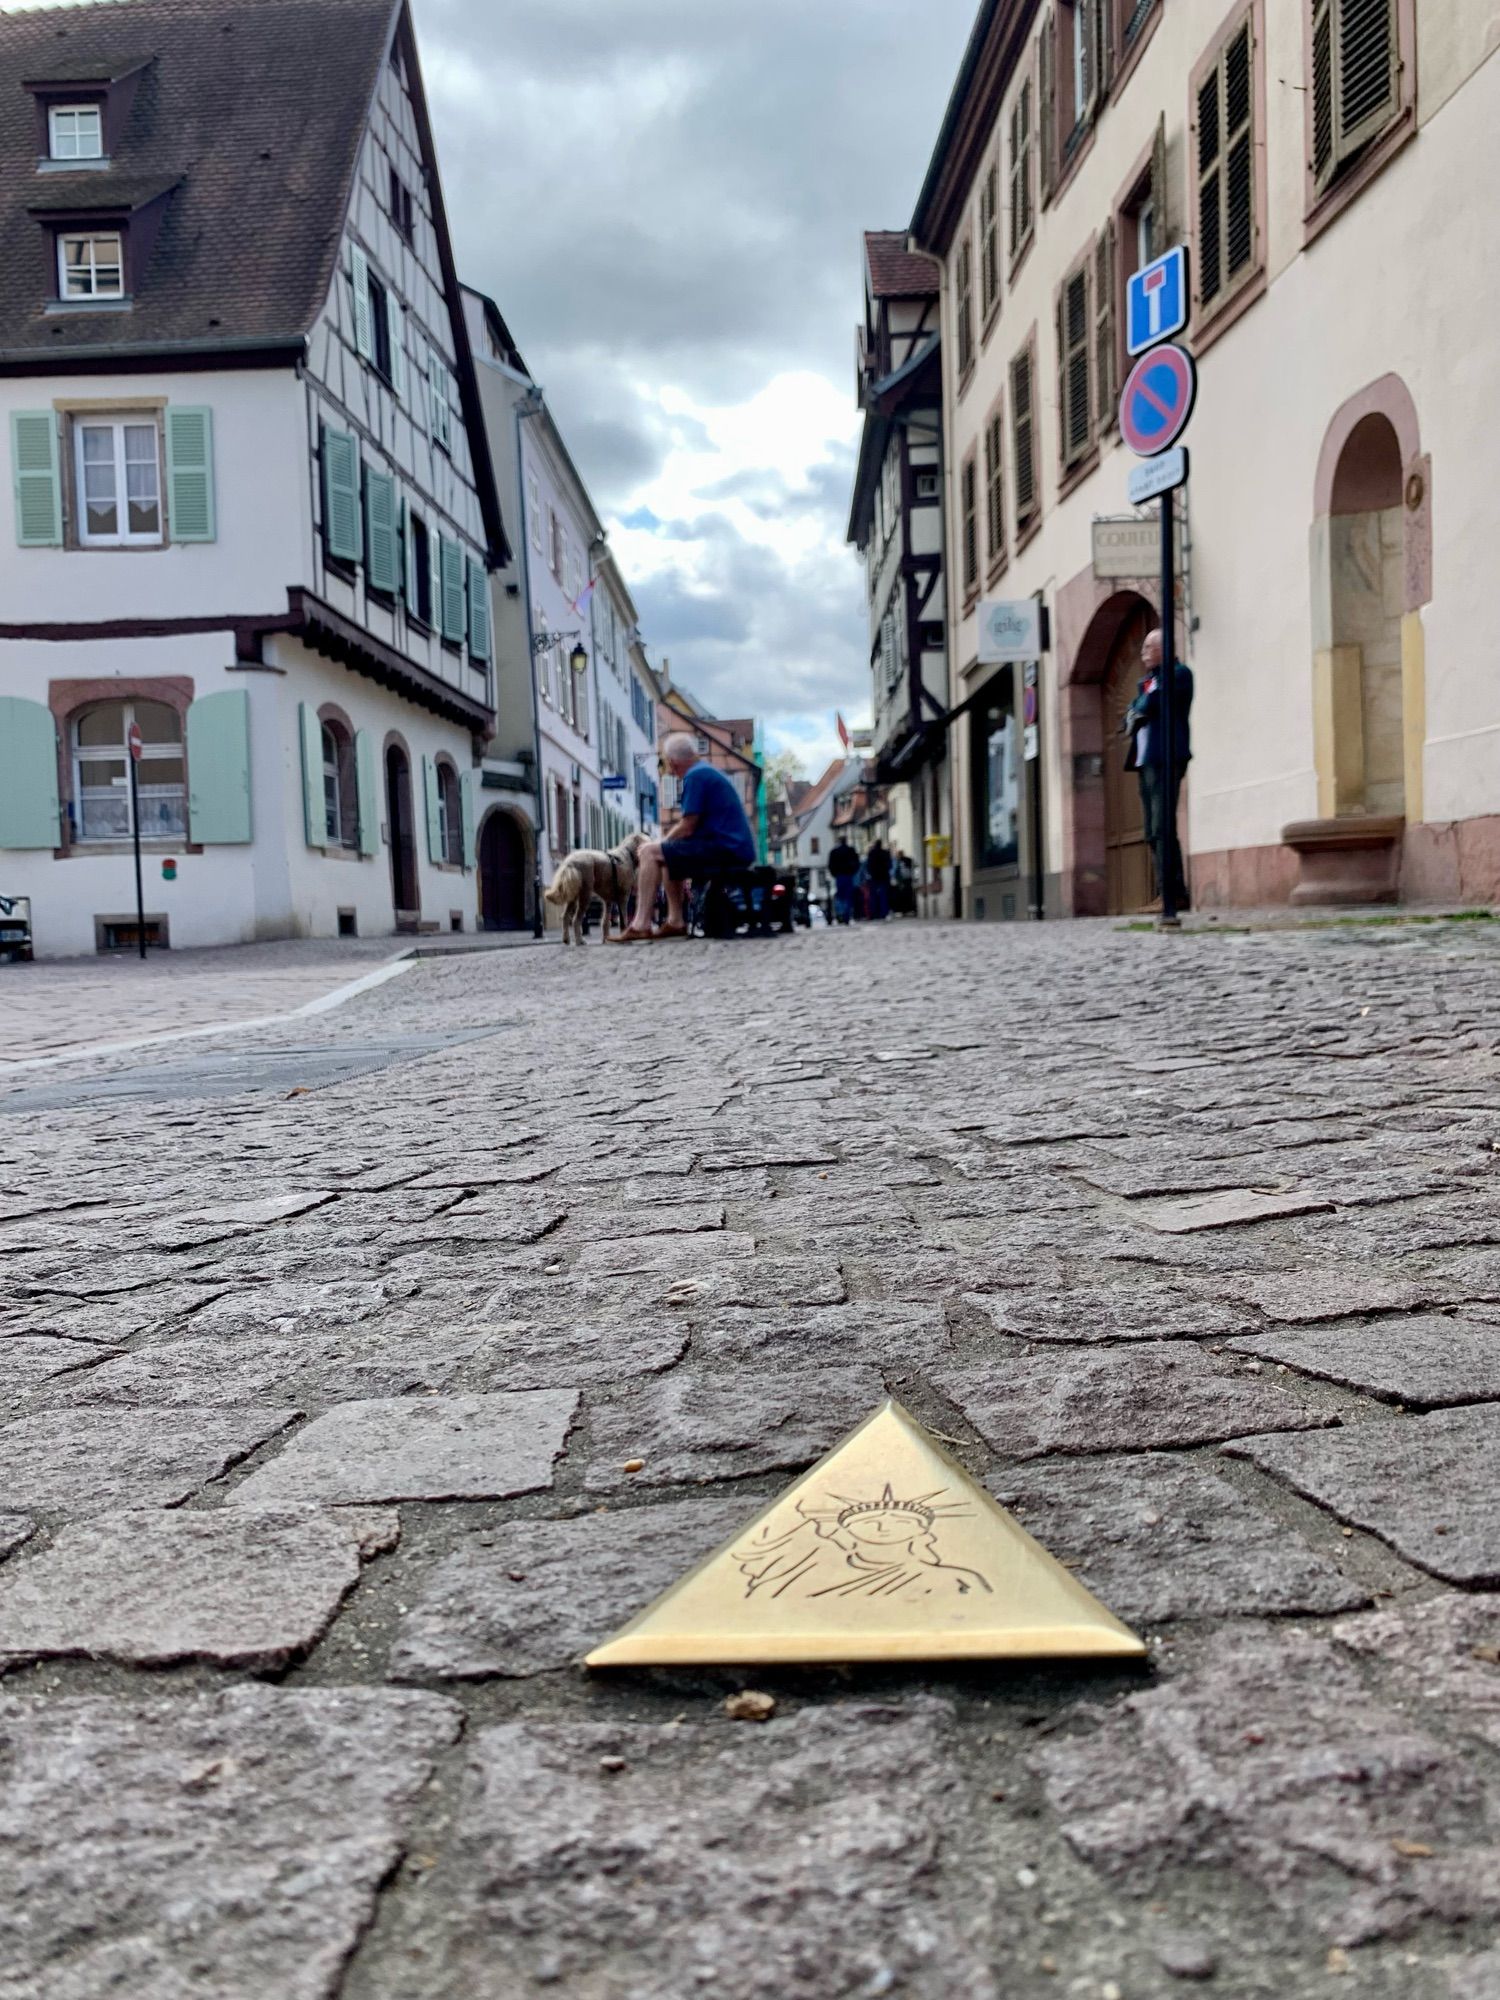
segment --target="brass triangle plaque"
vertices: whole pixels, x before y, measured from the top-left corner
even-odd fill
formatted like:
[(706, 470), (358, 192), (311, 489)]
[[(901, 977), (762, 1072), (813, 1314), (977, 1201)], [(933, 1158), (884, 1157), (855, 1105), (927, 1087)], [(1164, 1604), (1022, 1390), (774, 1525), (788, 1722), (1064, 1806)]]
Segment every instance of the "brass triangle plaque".
[(897, 1403), (886, 1402), (798, 1482), (586, 1659), (588, 1667), (795, 1663), (1044, 1657), (1141, 1657), (1146, 1647), (1049, 1554)]

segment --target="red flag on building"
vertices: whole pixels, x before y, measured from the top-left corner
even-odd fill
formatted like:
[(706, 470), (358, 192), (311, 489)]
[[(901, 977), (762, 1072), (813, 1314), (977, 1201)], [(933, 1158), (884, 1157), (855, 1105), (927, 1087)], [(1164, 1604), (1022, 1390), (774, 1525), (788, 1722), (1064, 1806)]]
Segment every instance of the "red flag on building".
[(850, 734), (841, 714), (836, 712), (836, 728), (846, 755), (851, 750), (851, 739)]

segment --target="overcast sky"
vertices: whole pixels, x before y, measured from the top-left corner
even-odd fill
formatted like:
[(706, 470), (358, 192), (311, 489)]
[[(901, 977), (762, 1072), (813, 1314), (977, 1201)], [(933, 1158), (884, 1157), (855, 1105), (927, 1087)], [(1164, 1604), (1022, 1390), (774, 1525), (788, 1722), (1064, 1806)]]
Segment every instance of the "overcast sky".
[(633, 591), (652, 656), (717, 713), (762, 715), (771, 748), (798, 747), (812, 771), (835, 752), (834, 709), (852, 723), (870, 717), (866, 611), (856, 556), (843, 545), (858, 428), (854, 399), (854, 330), (861, 311), (860, 231), (907, 223), (976, 8), (970, 0), (597, 0), (413, 0), (461, 274), (495, 297), (563, 429)]

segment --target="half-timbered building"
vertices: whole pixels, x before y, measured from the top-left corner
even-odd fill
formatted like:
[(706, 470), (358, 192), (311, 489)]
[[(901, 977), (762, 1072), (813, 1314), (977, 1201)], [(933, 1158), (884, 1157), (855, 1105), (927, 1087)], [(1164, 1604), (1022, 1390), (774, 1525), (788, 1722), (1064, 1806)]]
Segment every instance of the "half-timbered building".
[(10, 454), (12, 518), (0, 552), (0, 892), (30, 894), (38, 950), (56, 955), (114, 948), (136, 936), (129, 751), (135, 740), (148, 935), (159, 945), (474, 926), (476, 769), (495, 714), (490, 572), (507, 555), (409, 13), (401, 0), (120, 0), (9, 16), (0, 28), (0, 432)]
[(919, 912), (947, 914), (946, 869), (928, 865), (928, 836), (942, 837), (951, 831), (942, 475), (942, 346), (940, 324), (941, 271), (934, 259), (910, 252), (904, 232), (871, 231), (864, 238), (864, 315), (857, 339), (857, 395), (865, 415), (847, 535), (863, 561), (868, 606), (876, 772), (892, 794), (892, 838), (919, 860)]

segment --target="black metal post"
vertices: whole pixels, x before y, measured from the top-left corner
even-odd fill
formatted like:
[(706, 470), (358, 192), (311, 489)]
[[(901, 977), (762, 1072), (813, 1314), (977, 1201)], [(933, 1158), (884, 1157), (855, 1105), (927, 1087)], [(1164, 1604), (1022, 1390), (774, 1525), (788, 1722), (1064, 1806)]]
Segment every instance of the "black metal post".
[(140, 959), (145, 960), (147, 953), (143, 891), (141, 847), (138, 800), (137, 761), (132, 748), (129, 757), (129, 774), (138, 932), (138, 948)]
[(1161, 737), (1159, 768), (1161, 792), (1158, 835), (1158, 862), (1163, 925), (1178, 925), (1175, 858), (1176, 850), (1175, 652), (1174, 495), (1170, 489), (1161, 495), (1161, 657), (1158, 714)]

